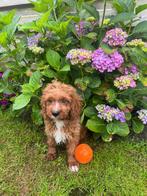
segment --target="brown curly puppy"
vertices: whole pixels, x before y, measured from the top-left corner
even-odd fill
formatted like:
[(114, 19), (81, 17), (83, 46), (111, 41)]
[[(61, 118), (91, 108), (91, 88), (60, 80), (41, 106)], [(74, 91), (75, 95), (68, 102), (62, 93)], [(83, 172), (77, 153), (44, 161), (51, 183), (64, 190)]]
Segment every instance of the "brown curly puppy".
[(84, 137), (85, 133), (85, 130), (81, 127), (80, 122), (80, 114), (82, 105), (82, 101), (80, 96), (77, 94), (76, 89), (71, 86), (57, 81), (53, 81), (52, 83), (48, 84), (46, 88), (43, 90), (43, 94), (41, 98), (42, 115), (43, 115), (45, 127), (45, 132), (47, 136), (48, 150), (48, 160), (52, 160), (56, 158), (56, 144), (63, 143), (67, 144), (66, 145), (68, 158), (68, 165), (70, 170), (74, 172), (77, 172), (79, 168), (79, 163), (75, 160), (74, 156), (74, 152), (77, 145), (79, 144), (80, 138)]

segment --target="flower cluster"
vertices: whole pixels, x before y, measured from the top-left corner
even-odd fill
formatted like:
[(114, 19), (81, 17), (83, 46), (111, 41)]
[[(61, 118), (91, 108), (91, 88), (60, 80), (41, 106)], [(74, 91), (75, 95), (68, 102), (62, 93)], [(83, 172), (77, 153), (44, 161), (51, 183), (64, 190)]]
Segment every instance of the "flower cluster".
[(136, 87), (136, 83), (132, 77), (128, 75), (124, 75), (124, 76), (117, 77), (114, 81), (114, 86), (118, 88), (120, 90), (124, 90), (130, 88), (128, 87), (135, 88)]
[(37, 46), (39, 42), (39, 41), (42, 36), (40, 33), (37, 34), (27, 38), (28, 42), (28, 48), (30, 48), (34, 46)]
[(106, 54), (103, 50), (104, 49), (98, 48), (100, 49), (95, 50), (92, 55), (92, 67), (101, 72), (108, 71), (106, 72), (111, 72), (120, 67), (124, 61), (123, 56), (117, 51), (113, 52), (115, 53), (110, 54)]
[(124, 73), (125, 75), (129, 75), (130, 76), (135, 80), (139, 79), (139, 71), (136, 65), (134, 64), (130, 67), (125, 68)]
[(126, 39), (128, 36), (126, 32), (125, 32), (120, 28), (114, 28), (116, 29), (112, 29), (106, 32), (106, 34), (103, 40), (104, 43), (106, 43), (111, 46), (121, 46), (125, 45), (126, 41)]
[(2, 107), (6, 107), (10, 102), (10, 98), (14, 97), (15, 96), (17, 95), (14, 93), (6, 94), (8, 93), (4, 93), (0, 95), (1, 99), (0, 100), (0, 104)]
[(91, 62), (91, 58), (92, 52), (88, 50), (84, 49), (73, 49), (69, 51), (66, 57), (66, 59), (69, 59), (72, 65), (78, 64), (85, 65), (83, 64), (87, 63)]
[(138, 116), (138, 117), (142, 122), (143, 124), (147, 124), (147, 110), (146, 109), (142, 109), (138, 111), (137, 110)]
[(0, 101), (0, 105), (4, 107), (6, 107), (8, 104), (9, 103), (8, 100), (4, 99), (3, 99), (1, 100)]
[(40, 54), (44, 52), (44, 49), (40, 47), (38, 47), (38, 45), (39, 41), (42, 36), (40, 33), (37, 34), (30, 37), (28, 37), (28, 48), (35, 54)]
[(81, 21), (75, 25), (76, 34), (80, 37), (84, 35), (85, 33), (85, 22), (83, 21)]
[(111, 107), (107, 105), (101, 104), (100, 104), (96, 106), (96, 108), (98, 112), (98, 117), (107, 121), (108, 122), (112, 121), (113, 119), (118, 120), (121, 122), (125, 122), (126, 120), (124, 112), (120, 110), (117, 108)]
[(110, 18), (106, 18), (105, 20), (104, 18), (103, 25), (108, 25), (110, 22)]
[(40, 47), (36, 46), (34, 46), (29, 49), (35, 54), (40, 54), (44, 52), (44, 49)]
[(0, 72), (0, 78), (2, 78), (3, 74), (3, 72)]
[(142, 41), (142, 39), (135, 39), (131, 41), (126, 43), (127, 46), (135, 47), (139, 46), (137, 47), (144, 47), (145, 46), (145, 42)]

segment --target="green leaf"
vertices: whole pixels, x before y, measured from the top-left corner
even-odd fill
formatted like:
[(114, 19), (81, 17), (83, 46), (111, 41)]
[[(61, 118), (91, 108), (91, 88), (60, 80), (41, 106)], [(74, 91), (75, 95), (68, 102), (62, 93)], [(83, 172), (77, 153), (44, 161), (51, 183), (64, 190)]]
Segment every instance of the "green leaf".
[(7, 44), (7, 39), (8, 37), (7, 32), (1, 32), (0, 35), (0, 46), (1, 44), (4, 48)]
[(41, 78), (42, 74), (38, 71), (37, 71), (33, 73), (30, 78), (29, 83), (22, 85), (22, 92), (25, 94), (30, 94), (32, 96), (35, 91), (41, 87)]
[(42, 74), (41, 75), (40, 71), (37, 71), (33, 73), (30, 78), (29, 83), (30, 84), (34, 87), (35, 91), (36, 90), (39, 88), (40, 88), (41, 85), (40, 82)]
[(94, 50), (95, 49), (92, 44), (93, 40), (92, 40), (87, 37), (82, 37), (80, 41), (82, 42), (80, 43), (82, 48), (84, 48), (90, 50)]
[(3, 74), (2, 76), (3, 80), (8, 80), (8, 79), (10, 75), (11, 71), (10, 69), (7, 69)]
[(146, 8), (147, 10), (147, 4), (141, 4), (143, 5), (138, 5), (140, 6), (136, 7), (135, 12), (137, 14), (145, 10)]
[(136, 65), (140, 65), (140, 69), (143, 69), (143, 66), (141, 65), (146, 65), (147, 59), (147, 55), (139, 48), (130, 48), (132, 49), (128, 51), (130, 57), (133, 63), (138, 64)]
[(44, 3), (41, 2), (43, 1), (36, 1), (30, 0), (30, 1), (34, 6), (34, 8), (33, 9), (38, 12), (46, 12), (48, 9), (48, 4)]
[(46, 69), (48, 70), (44, 70), (42, 73), (43, 75), (49, 78), (56, 78), (57, 76), (56, 72), (50, 69)]
[(51, 67), (57, 71), (59, 71), (61, 64), (60, 62), (61, 58), (60, 56), (56, 51), (49, 49), (46, 54), (46, 58)]
[(97, 36), (97, 33), (93, 32), (91, 32), (85, 35), (85, 36), (90, 39), (95, 40), (96, 40)]
[(114, 90), (112, 89), (108, 89), (105, 94), (106, 95), (106, 99), (109, 103), (113, 102), (116, 98), (117, 95), (116, 94)]
[(126, 108), (126, 104), (119, 99), (116, 99), (117, 105), (120, 109), (122, 109)]
[(129, 132), (129, 128), (127, 124), (128, 123), (124, 123), (117, 121), (113, 121), (115, 122), (108, 123), (106, 129), (107, 127), (107, 131), (108, 133), (113, 135), (116, 134), (120, 136), (127, 136), (128, 135), (130, 131)]
[(37, 106), (39, 105), (34, 104), (32, 108), (32, 115), (31, 115), (33, 122), (37, 125), (42, 125), (43, 122), (40, 110), (41, 109)]
[(60, 69), (60, 72), (66, 72), (70, 71), (70, 65), (68, 64), (66, 65)]
[(91, 106), (89, 106), (84, 109), (84, 113), (86, 117), (92, 118), (92, 116), (97, 116), (97, 113), (95, 108)]
[(50, 9), (50, 10), (43, 14), (36, 22), (36, 26), (40, 28), (42, 28), (47, 22), (51, 13), (52, 9)]
[(144, 127), (143, 123), (137, 118), (134, 118), (132, 121), (132, 128), (135, 133), (141, 133), (143, 131)]
[(117, 50), (115, 49), (110, 48), (107, 44), (102, 43), (101, 46), (101, 47), (104, 51), (106, 54), (111, 54), (115, 52)]
[(1, 17), (0, 18), (0, 23), (2, 23), (6, 25), (10, 24), (11, 23), (14, 16), (16, 12), (16, 10), (12, 10), (8, 12)]
[(27, 31), (31, 30), (35, 31), (40, 32), (40, 31), (39, 27), (36, 26), (36, 22), (34, 21), (32, 22), (25, 23), (23, 24), (18, 26), (19, 31)]
[(135, 6), (136, 6), (136, 2), (133, 0), (113, 0), (113, 6), (117, 11), (119, 13), (126, 12), (130, 13), (128, 12), (134, 12)]
[(58, 26), (59, 26), (58, 30), (60, 31), (57, 33), (61, 33), (58, 35), (63, 34), (61, 35), (66, 35), (67, 33), (67, 28), (69, 24), (69, 23), (71, 20), (70, 18), (69, 20), (62, 22), (60, 22)]
[(103, 141), (106, 142), (111, 142), (112, 140), (112, 135), (107, 132), (107, 131), (106, 129), (103, 133), (102, 131), (102, 136), (101, 136)]
[(13, 106), (13, 110), (18, 110), (23, 108), (24, 107), (30, 102), (31, 96), (30, 94), (22, 94), (17, 97), (15, 99)]
[(90, 84), (89, 82), (88, 87), (94, 89), (94, 88), (98, 88), (101, 84), (101, 81), (99, 77), (91, 77), (90, 80)]
[(42, 0), (42, 2), (50, 5), (50, 7), (53, 7), (55, 1), (53, 0)]
[(86, 11), (90, 13), (90, 15), (94, 17), (95, 19), (99, 20), (99, 13), (96, 8), (95, 6), (91, 6), (86, 3), (83, 3), (83, 8), (87, 10)]
[(127, 121), (131, 120), (132, 116), (130, 112), (126, 112), (125, 115)]
[(28, 94), (32, 95), (34, 91), (35, 91), (34, 86), (28, 83), (27, 84), (23, 84), (22, 87), (22, 93), (24, 94)]
[(121, 13), (117, 15), (111, 19), (111, 23), (115, 23), (128, 21), (132, 20), (135, 16), (135, 14), (134, 13), (130, 13), (124, 12), (125, 13)]
[(11, 42), (12, 37), (14, 34), (17, 28), (19, 19), (20, 19), (20, 16), (16, 16), (12, 19), (14, 20), (8, 25), (3, 28), (3, 31), (7, 32), (8, 38)]
[[(81, 89), (82, 91), (85, 91), (87, 87), (87, 85), (89, 81), (88, 80), (86, 81), (86, 77), (85, 78), (77, 78), (77, 79), (75, 79), (74, 84), (75, 84), (75, 86), (77, 86), (78, 88)], [(88, 78), (87, 78), (88, 79)], [(84, 80), (85, 79), (85, 80)]]
[(96, 132), (94, 133), (99, 133), (103, 132), (106, 128), (106, 126), (105, 122), (101, 119), (96, 119), (98, 120), (93, 119), (89, 119), (86, 124), (86, 127), (91, 131)]
[(134, 34), (139, 33), (147, 33), (147, 21), (142, 21), (144, 22), (141, 22), (135, 26), (132, 33)]

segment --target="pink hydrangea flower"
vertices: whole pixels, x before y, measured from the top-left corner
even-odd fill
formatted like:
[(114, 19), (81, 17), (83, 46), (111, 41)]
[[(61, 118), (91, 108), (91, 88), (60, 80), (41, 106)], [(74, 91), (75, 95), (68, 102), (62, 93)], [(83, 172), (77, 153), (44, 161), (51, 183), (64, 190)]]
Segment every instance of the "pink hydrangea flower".
[(114, 46), (121, 46), (125, 45), (125, 44), (127, 40), (126, 40), (128, 36), (126, 32), (125, 32), (120, 28), (114, 28), (116, 29), (112, 29), (106, 32), (106, 34), (103, 40), (103, 42), (108, 44), (108, 45), (116, 47)]
[(117, 51), (113, 52), (115, 53), (110, 54), (106, 54), (103, 50), (104, 49), (100, 48), (96, 50), (92, 53), (92, 67), (99, 71), (100, 72), (105, 72), (103, 71), (111, 72), (117, 69), (123, 64), (124, 60), (122, 55)]
[(136, 83), (134, 79), (130, 76), (129, 75), (125, 75), (123, 76), (117, 77), (114, 81), (114, 86), (115, 86), (120, 90), (124, 90), (130, 88), (128, 87), (135, 88), (136, 87)]
[(69, 51), (66, 57), (66, 59), (69, 59), (72, 65), (79, 64), (83, 65), (87, 63), (91, 62), (91, 58), (92, 52), (88, 50), (84, 49), (73, 49)]

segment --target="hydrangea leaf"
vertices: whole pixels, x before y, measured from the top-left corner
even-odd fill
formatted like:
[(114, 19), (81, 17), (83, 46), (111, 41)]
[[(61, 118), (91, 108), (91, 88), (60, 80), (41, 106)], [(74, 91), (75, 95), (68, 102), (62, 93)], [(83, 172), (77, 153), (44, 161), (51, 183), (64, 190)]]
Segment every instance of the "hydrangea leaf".
[(23, 108), (30, 102), (31, 96), (30, 94), (22, 94), (17, 97), (15, 99), (13, 106), (13, 110), (18, 110)]
[(135, 133), (141, 133), (143, 131), (144, 127), (143, 123), (137, 118), (134, 118), (132, 121), (132, 128)]
[(92, 118), (92, 116), (96, 116), (97, 114), (96, 109), (93, 107), (91, 106), (89, 106), (84, 109), (84, 113), (86, 117)]
[(86, 127), (90, 130), (96, 133), (100, 133), (104, 131), (106, 129), (106, 125), (104, 121), (101, 119), (96, 119), (98, 120), (94, 119), (89, 119), (86, 124)]
[(127, 136), (128, 135), (130, 131), (129, 130), (128, 124), (123, 122), (124, 123), (117, 121), (113, 121), (115, 122), (108, 123), (106, 128), (108, 133), (113, 135), (116, 134), (120, 136)]
[(46, 54), (46, 58), (51, 67), (57, 71), (59, 71), (61, 64), (60, 59), (61, 61), (61, 58), (58, 52), (55, 51), (51, 49), (49, 49)]

